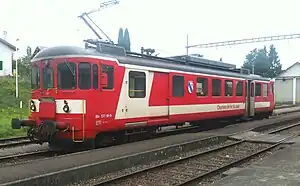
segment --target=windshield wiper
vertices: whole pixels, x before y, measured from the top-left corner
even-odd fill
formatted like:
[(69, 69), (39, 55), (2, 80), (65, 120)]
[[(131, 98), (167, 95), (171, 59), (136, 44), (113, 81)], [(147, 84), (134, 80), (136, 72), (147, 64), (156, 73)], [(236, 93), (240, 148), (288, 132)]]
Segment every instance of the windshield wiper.
[(69, 63), (65, 60), (64, 62), (72, 74), (74, 78), (75, 76), (75, 71), (73, 71)]

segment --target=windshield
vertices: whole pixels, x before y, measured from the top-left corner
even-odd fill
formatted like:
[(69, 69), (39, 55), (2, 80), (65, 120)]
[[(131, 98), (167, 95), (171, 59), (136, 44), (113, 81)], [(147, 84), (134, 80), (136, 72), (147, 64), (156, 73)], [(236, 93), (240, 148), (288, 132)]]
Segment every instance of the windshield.
[(40, 87), (40, 70), (38, 66), (33, 66), (31, 72), (31, 88), (34, 89), (39, 89)]
[(54, 76), (53, 72), (53, 68), (48, 65), (43, 69), (42, 79), (43, 77), (43, 89), (49, 89), (54, 87), (53, 82), (54, 82), (53, 77)]
[(66, 61), (64, 62), (57, 65), (57, 66), (58, 86), (59, 89), (65, 89), (70, 90), (76, 88), (76, 80), (77, 82), (76, 75), (76, 64), (72, 62), (68, 62)]

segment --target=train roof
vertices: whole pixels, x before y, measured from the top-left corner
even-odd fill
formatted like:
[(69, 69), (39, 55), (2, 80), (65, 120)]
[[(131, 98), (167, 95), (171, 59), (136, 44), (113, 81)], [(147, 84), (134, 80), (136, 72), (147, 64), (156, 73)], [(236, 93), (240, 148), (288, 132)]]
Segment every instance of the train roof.
[(118, 59), (119, 63), (144, 66), (158, 68), (180, 71), (199, 73), (222, 76), (233, 77), (248, 79), (266, 81), (270, 81), (270, 79), (262, 77), (257, 75), (240, 73), (235, 69), (230, 69), (223, 66), (214, 66), (210, 64), (212, 60), (204, 59), (202, 63), (201, 62), (177, 60), (173, 58), (164, 58), (152, 56), (148, 56), (136, 53), (130, 52), (123, 53), (124, 48), (115, 50), (114, 47), (110, 47), (106, 48), (102, 46), (102, 48), (83, 48), (75, 46), (57, 46), (45, 48), (40, 51), (33, 57), (32, 61), (43, 59), (51, 59), (52, 57), (63, 56), (91, 56), (108, 57)]

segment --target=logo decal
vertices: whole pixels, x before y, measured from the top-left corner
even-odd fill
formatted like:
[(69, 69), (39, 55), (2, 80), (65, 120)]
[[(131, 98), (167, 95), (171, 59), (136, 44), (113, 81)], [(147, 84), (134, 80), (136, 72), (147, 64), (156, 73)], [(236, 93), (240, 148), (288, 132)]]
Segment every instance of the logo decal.
[(188, 92), (191, 94), (193, 92), (194, 86), (193, 81), (188, 81)]

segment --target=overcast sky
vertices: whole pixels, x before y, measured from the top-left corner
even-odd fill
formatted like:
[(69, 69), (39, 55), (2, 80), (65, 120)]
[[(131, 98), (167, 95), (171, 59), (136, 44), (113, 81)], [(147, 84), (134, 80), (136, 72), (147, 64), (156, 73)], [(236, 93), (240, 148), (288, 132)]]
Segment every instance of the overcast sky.
[[(295, 0), (276, 1), (266, 0), (253, 0), (249, 1), (233, 0), (139, 0), (120, 0), (120, 4), (90, 15), (98, 24), (113, 40), (117, 41), (119, 27), (128, 28), (130, 33), (132, 50), (139, 52), (141, 46), (155, 48), (162, 56), (185, 54), (186, 34), (189, 34), (189, 43), (194, 44), (245, 38), (283, 34), (300, 33), (299, 16), (299, 3)], [(61, 45), (75, 45), (84, 46), (82, 40), (89, 37), (96, 38), (86, 25), (77, 16), (83, 12), (99, 7), (101, 0), (21, 0), (0, 0), (2, 8), (0, 12), (0, 30), (8, 31), (8, 39), (14, 45), (17, 37), (21, 40), (18, 45), (24, 48), (27, 44), (34, 48), (38, 45), (46, 46)], [(272, 44), (270, 41), (265, 43), (259, 43), (203, 49), (191, 49), (189, 53), (201, 53), (207, 58), (218, 60), (222, 56), (224, 61), (232, 63), (238, 66), (242, 65), (245, 55), (254, 48)], [(300, 39), (295, 40), (275, 41), (273, 42), (278, 50), (284, 69), (300, 60)]]

